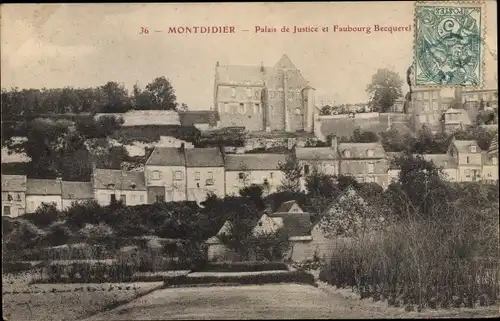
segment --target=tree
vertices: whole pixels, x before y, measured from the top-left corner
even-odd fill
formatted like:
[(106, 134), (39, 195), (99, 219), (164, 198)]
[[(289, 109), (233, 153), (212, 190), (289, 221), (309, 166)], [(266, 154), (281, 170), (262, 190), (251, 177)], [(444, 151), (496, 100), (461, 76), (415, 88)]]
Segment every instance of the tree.
[(396, 99), (402, 95), (402, 88), (403, 82), (398, 74), (388, 69), (380, 69), (372, 76), (372, 82), (368, 85), (366, 90), (370, 96), (370, 101), (369, 103), (372, 110), (380, 112), (387, 112), (393, 105)]
[(116, 82), (110, 81), (104, 85), (99, 88), (105, 97), (105, 101), (102, 112), (109, 113), (122, 113), (127, 111), (132, 108), (132, 103), (127, 91), (124, 86)]
[(263, 186), (254, 184), (247, 186), (239, 190), (239, 194), (243, 197), (247, 197), (251, 199), (254, 203), (256, 207), (260, 210), (264, 209), (265, 205), (262, 198), (263, 194)]
[(303, 166), (299, 162), (299, 161), (295, 155), (295, 152), (287, 157), (285, 163), (279, 164), (279, 169), (284, 172), (284, 177), (281, 182), (283, 184), (280, 188), (282, 191), (299, 192), (301, 188), (300, 183), (300, 179), (302, 175), (302, 170)]
[(155, 78), (151, 83), (146, 86), (146, 92), (149, 96), (151, 100), (151, 106), (147, 109), (168, 110), (175, 110), (177, 105), (175, 91), (170, 82), (165, 76)]
[(379, 138), (377, 134), (373, 132), (369, 131), (363, 131), (362, 132), (360, 128), (355, 128), (352, 135), (351, 136), (350, 141), (356, 143), (371, 143), (378, 142)]
[(331, 115), (332, 111), (332, 107), (328, 105), (326, 105), (322, 107), (321, 106), (320, 115)]
[(255, 252), (257, 260), (279, 261), (283, 260), (285, 256), (291, 248), (291, 245), (287, 231), (283, 228), (280, 228), (275, 231), (261, 232), (256, 234), (249, 238), (249, 244), (253, 251)]

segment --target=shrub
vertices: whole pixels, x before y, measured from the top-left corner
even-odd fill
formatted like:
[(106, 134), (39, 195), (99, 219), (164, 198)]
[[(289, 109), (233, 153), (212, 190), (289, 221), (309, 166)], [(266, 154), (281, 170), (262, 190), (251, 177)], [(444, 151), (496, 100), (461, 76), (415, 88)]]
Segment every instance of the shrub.
[(35, 213), (22, 215), (22, 218), (27, 220), (33, 223), (39, 227), (46, 227), (58, 220), (62, 217), (61, 213), (59, 212), (54, 204), (50, 204), (42, 203), (42, 205), (38, 207)]
[(245, 284), (257, 284), (280, 283), (298, 283), (313, 284), (315, 283), (313, 275), (302, 271), (293, 271), (279, 272), (277, 271), (273, 273), (268, 273), (245, 275), (223, 275), (219, 276), (215, 275), (199, 276), (181, 276), (169, 278), (165, 280), (165, 285), (179, 285), (228, 283)]
[(261, 271), (284, 270), (288, 270), (287, 265), (281, 262), (271, 262), (249, 261), (244, 261), (242, 262), (211, 262), (206, 265), (203, 269), (204, 272), (256, 272)]
[(117, 282), (130, 282), (132, 281), (135, 270), (133, 265), (121, 262), (111, 264), (87, 262), (75, 262), (70, 265), (60, 264), (52, 264), (45, 268), (44, 271), (46, 278), (38, 283), (94, 283)]
[(16, 273), (20, 272), (27, 271), (33, 268), (33, 265), (29, 262), (3, 262), (2, 271), (2, 273)]

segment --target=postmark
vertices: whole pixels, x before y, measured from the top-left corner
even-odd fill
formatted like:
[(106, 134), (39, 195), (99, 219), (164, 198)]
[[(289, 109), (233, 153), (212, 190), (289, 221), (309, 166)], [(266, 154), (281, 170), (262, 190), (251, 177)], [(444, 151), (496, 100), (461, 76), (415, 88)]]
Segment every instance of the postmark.
[(483, 82), (483, 71), (484, 7), (480, 2), (436, 2), (432, 3), (420, 2), (415, 5), (414, 81), (416, 86), (461, 86), (480, 87)]

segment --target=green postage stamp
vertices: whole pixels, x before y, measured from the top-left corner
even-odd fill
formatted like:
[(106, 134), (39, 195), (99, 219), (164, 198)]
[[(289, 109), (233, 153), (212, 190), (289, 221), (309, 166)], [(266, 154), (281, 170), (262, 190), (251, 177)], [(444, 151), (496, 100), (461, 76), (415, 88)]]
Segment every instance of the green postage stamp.
[(480, 2), (446, 2), (417, 2), (415, 6), (414, 79), (416, 86), (470, 86), (477, 87), (481, 86), (483, 79), (484, 8)]

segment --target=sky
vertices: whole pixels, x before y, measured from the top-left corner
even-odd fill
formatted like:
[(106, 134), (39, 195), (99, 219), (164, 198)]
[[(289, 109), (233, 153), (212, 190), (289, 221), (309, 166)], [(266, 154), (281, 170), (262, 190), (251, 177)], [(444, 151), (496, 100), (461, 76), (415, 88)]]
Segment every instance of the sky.
[[(365, 88), (378, 68), (389, 68), (400, 74), (403, 80), (413, 57), (413, 2), (345, 2), (329, 3), (243, 3), (149, 4), (12, 4), (1, 6), (1, 78), (2, 88), (16, 87), (27, 88), (94, 87), (112, 81), (123, 83), (130, 91), (135, 83), (142, 87), (156, 77), (165, 76), (171, 81), (180, 103), (186, 103), (192, 111), (210, 109), (213, 103), (214, 70), (217, 60), (222, 64), (273, 66), (285, 52), (316, 91), (316, 104), (332, 104), (365, 102), (368, 98)], [(168, 28), (174, 26), (235, 26), (235, 34), (168, 34)], [(496, 1), (486, 1), (486, 42), (489, 48), (496, 50), (497, 37), (496, 24)], [(291, 34), (287, 33), (254, 33), (256, 27), (275, 27), (278, 31), (283, 27), (329, 27), (329, 32)], [(485, 53), (485, 87), (496, 86), (497, 65), (490, 54)], [(385, 26), (412, 27), (411, 31), (394, 32), (373, 32), (374, 24)], [(332, 32), (334, 24), (343, 27), (371, 27), (371, 32)], [(149, 34), (140, 34), (142, 27), (148, 28)]]

